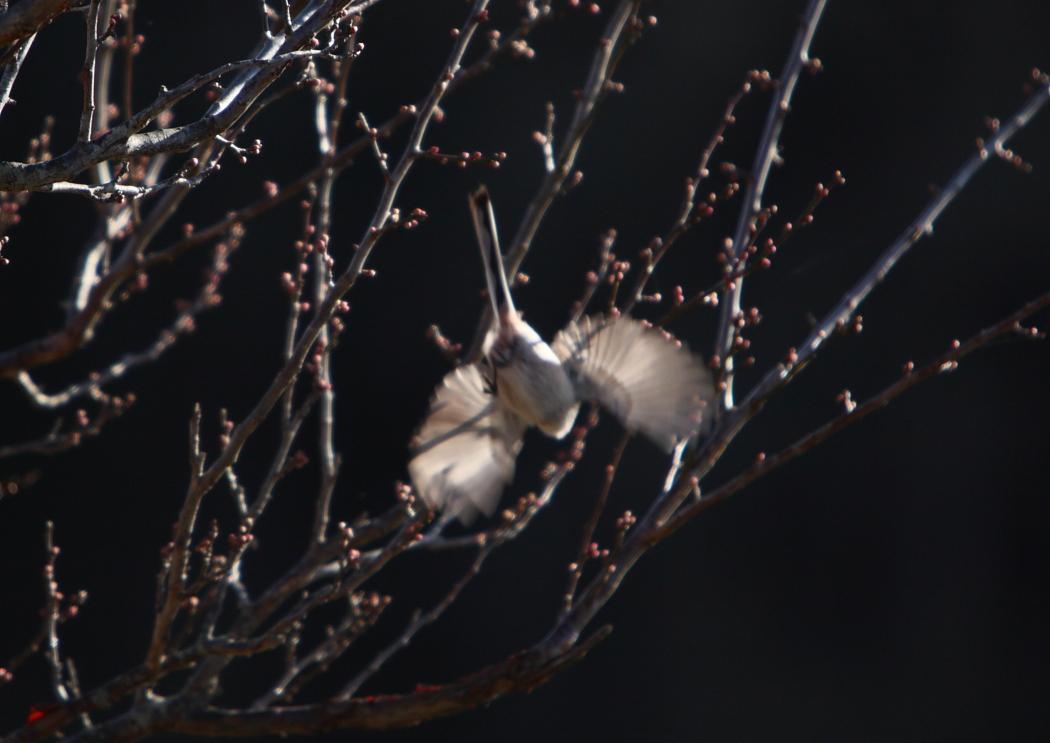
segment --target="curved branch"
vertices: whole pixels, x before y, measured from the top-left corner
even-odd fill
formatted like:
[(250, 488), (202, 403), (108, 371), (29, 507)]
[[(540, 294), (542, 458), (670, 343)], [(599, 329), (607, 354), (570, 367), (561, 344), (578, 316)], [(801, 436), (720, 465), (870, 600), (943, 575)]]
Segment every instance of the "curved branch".
[(47, 25), (58, 16), (70, 10), (78, 4), (78, 0), (23, 0), (0, 16), (0, 45), (5, 45), (19, 41), (33, 34), (43, 27)]
[[(169, 91), (163, 90), (152, 104), (96, 140), (79, 142), (63, 154), (47, 161), (38, 163), (0, 162), (0, 190), (35, 190), (55, 182), (70, 180), (87, 168), (102, 161), (171, 152), (184, 152), (231, 127), (249, 108), (262, 92), (272, 84), (296, 58), (324, 54), (326, 50), (309, 48), (312, 39), (342, 13), (359, 12), (380, 0), (326, 0), (304, 22), (286, 37), (272, 56), (267, 52), (262, 56), (223, 65), (209, 72), (200, 74)], [(141, 131), (159, 114), (214, 80), (235, 71), (247, 71), (230, 87), (231, 93), (203, 117), (183, 126), (146, 132)]]
[[(604, 571), (593, 579), (580, 599), (543, 642), (543, 646), (555, 651), (571, 646), (583, 630), (618, 589), (625, 575), (655, 542), (652, 535), (658, 535), (692, 491), (693, 485), (708, 473), (735, 437), (762, 408), (769, 396), (784, 386), (811, 360), (840, 323), (848, 320), (876, 286), (882, 281), (897, 262), (921, 237), (931, 232), (935, 221), (989, 158), (989, 152), (1002, 152), (1008, 140), (1029, 123), (1050, 99), (1050, 77), (1040, 76), (1035, 80), (1041, 87), (1033, 93), (1016, 114), (1001, 125), (994, 136), (963, 164), (945, 188), (926, 206), (907, 230), (885, 250), (881, 256), (816, 327), (790, 363), (782, 363), (770, 370), (742, 402), (725, 416), (710, 437), (680, 469), (685, 475), (676, 487), (667, 489), (653, 504), (621, 550), (613, 556), (609, 571)], [(1044, 297), (1020, 309), (1018, 317), (1026, 317), (1043, 306)]]
[(258, 69), (262, 74), (252, 91), (256, 94), (272, 83), (291, 62), (298, 58), (316, 56), (319, 52), (312, 50), (293, 50), (270, 59), (250, 59), (227, 63), (208, 72), (197, 75), (171, 90), (162, 91), (150, 105), (97, 140), (79, 142), (64, 153), (49, 160), (34, 163), (0, 162), (0, 190), (42, 190), (54, 183), (70, 180), (85, 169), (102, 161), (171, 152), (183, 152), (230, 128), (256, 95), (244, 95), (241, 105), (229, 107), (220, 114), (204, 116), (196, 121), (179, 127), (141, 132), (155, 117), (208, 84), (230, 73), (245, 69)]
[(412, 726), (441, 717), (477, 708), (511, 693), (532, 690), (583, 659), (592, 648), (611, 633), (611, 626), (605, 626), (569, 651), (551, 657), (532, 651), (517, 654), (499, 663), (450, 684), (434, 687), (421, 687), (412, 693), (361, 698), (333, 704), (315, 704), (272, 708), (264, 711), (248, 711), (210, 708), (174, 721), (164, 729), (184, 734), (238, 736), (309, 734), (345, 729), (383, 730)]

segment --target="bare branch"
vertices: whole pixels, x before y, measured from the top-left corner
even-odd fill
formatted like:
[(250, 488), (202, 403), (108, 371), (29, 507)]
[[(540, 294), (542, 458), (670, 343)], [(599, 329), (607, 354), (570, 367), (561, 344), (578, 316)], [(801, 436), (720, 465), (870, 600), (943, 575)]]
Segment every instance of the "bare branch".
[(53, 536), (54, 524), (48, 521), (45, 528), (45, 551), (47, 559), (44, 575), (45, 594), (47, 598), (45, 609), (45, 623), (47, 635), (47, 650), (46, 655), (50, 669), (52, 690), (57, 700), (62, 703), (69, 701), (70, 697), (65, 685), (57, 630), (59, 622), (60, 605), (58, 584), (55, 578), (55, 565), (60, 549), (55, 545)]
[(986, 144), (982, 143), (976, 151), (938, 192), (911, 224), (880, 256), (862, 277), (846, 292), (838, 303), (814, 328), (795, 354), (793, 360), (770, 371), (749, 393), (740, 407), (751, 408), (759, 404), (775, 389), (788, 381), (809, 362), (837, 328), (846, 324), (875, 287), (881, 283), (904, 255), (923, 237), (932, 234), (934, 223), (989, 159), (989, 153), (1004, 149), (1008, 141), (1029, 123), (1034, 116), (1050, 101), (1050, 77), (1041, 74), (1034, 82), (1039, 86), (1017, 112), (1002, 124)]
[(129, 394), (122, 397), (112, 396), (100, 396), (101, 406), (93, 418), (84, 410), (77, 410), (70, 421), (58, 418), (48, 433), (39, 438), (24, 442), (0, 446), (0, 459), (30, 454), (54, 454), (79, 446), (85, 439), (98, 436), (109, 422), (124, 413), (135, 400), (134, 394)]
[(348, 729), (366, 729), (377, 730), (405, 727), (481, 706), (512, 692), (535, 688), (584, 658), (596, 644), (609, 635), (611, 628), (604, 627), (567, 652), (547, 658), (530, 652), (521, 653), (455, 682), (402, 695), (385, 695), (375, 698), (353, 699), (344, 702), (282, 707), (253, 712), (212, 708), (174, 721), (171, 730), (187, 734), (220, 734), (241, 737), (268, 734), (305, 734)]
[(585, 564), (589, 558), (597, 557), (598, 546), (592, 541), (600, 518), (605, 509), (611, 489), (631, 435), (625, 432), (606, 467), (605, 475), (599, 495), (586, 522), (577, 554), (574, 561), (569, 567), (569, 577), (563, 598), (562, 614), (567, 614), (571, 609)]
[[(513, 283), (544, 218), (557, 195), (563, 191), (572, 174), (578, 152), (585, 136), (594, 120), (598, 104), (608, 94), (615, 69), (638, 28), (631, 28), (630, 20), (635, 19), (641, 0), (621, 0), (610, 16), (591, 65), (589, 73), (557, 157), (556, 167), (548, 172), (525, 212), (505, 255), (506, 273)], [(485, 307), (465, 359), (473, 361), (478, 358), (484, 337), (492, 321), (490, 308)]]
[(3, 72), (0, 76), (0, 115), (11, 100), (11, 92), (23, 64), (36, 37), (35, 32), (19, 42), (12, 58), (3, 68)]
[(237, 246), (237, 240), (232, 240), (217, 247), (208, 279), (195, 299), (180, 310), (172, 324), (160, 332), (156, 340), (148, 347), (140, 351), (128, 353), (103, 370), (92, 374), (86, 379), (53, 393), (48, 393), (36, 384), (28, 372), (19, 373), (16, 380), (31, 401), (39, 407), (49, 409), (60, 407), (81, 396), (95, 395), (106, 385), (125, 376), (132, 369), (156, 361), (177, 342), (178, 338), (194, 330), (197, 318), (207, 310), (215, 308), (221, 300), (218, 290), (220, 282), (228, 267), (226, 262), (230, 254)]
[[(101, 161), (170, 152), (183, 152), (211, 137), (220, 134), (235, 123), (258, 93), (271, 84), (292, 61), (325, 54), (325, 50), (293, 49), (269, 59), (250, 59), (227, 63), (208, 72), (197, 75), (174, 89), (162, 91), (152, 104), (100, 137), (90, 142), (80, 142), (63, 154), (40, 163), (0, 162), (0, 190), (40, 190), (49, 184), (70, 180), (83, 170)], [(210, 115), (180, 127), (141, 132), (158, 115), (215, 80), (240, 70), (251, 70), (258, 73), (254, 86), (243, 89), (240, 99), (217, 115)]]
[(438, 603), (425, 613), (417, 610), (408, 625), (397, 639), (383, 650), (347, 683), (335, 697), (336, 701), (345, 701), (354, 697), (364, 684), (377, 672), (398, 652), (408, 646), (419, 631), (440, 618), (459, 596), (464, 588), (479, 574), (486, 559), (498, 545), (498, 542), (492, 541), (484, 544), (465, 574), (452, 586), (448, 592)]
[[(335, 451), (334, 436), (335, 429), (334, 392), (331, 369), (333, 344), (338, 336), (339, 325), (331, 329), (326, 325), (317, 340), (322, 353), (315, 369), (315, 384), (319, 391), (318, 443), (320, 452), (321, 478), (320, 494), (315, 506), (313, 536), (314, 542), (324, 542), (327, 536), (330, 508), (341, 462)], [(319, 189), (318, 200), (317, 227), (319, 249), (314, 251), (314, 302), (317, 307), (323, 302), (333, 283), (332, 262), (326, 248), (332, 238), (332, 198), (337, 174), (333, 168), (326, 172)], [(318, 93), (316, 122), (318, 145), (323, 158), (331, 157), (336, 153), (341, 118), (347, 103), (347, 86), (353, 59), (346, 59), (340, 66), (330, 113), (323, 94)], [(362, 113), (360, 117), (377, 152), (378, 145)], [(351, 49), (355, 46), (357, 30), (354, 26), (348, 43)], [(381, 160), (387, 177), (385, 160)]]
[(83, 88), (83, 103), (78, 136), (79, 142), (87, 142), (92, 139), (95, 118), (96, 70), (96, 62), (99, 45), (98, 22), (102, 0), (91, 0), (85, 19), (86, 31), (84, 64), (81, 73), (81, 80)]
[[(664, 235), (654, 238), (643, 252), (645, 263), (621, 311), (629, 313), (642, 298), (645, 287), (660, 262), (674, 244), (695, 225), (714, 214), (716, 204), (724, 203), (738, 192), (738, 184), (732, 181), (720, 198), (714, 199), (709, 196), (699, 203), (700, 187), (708, 178), (710, 161), (715, 152), (724, 141), (726, 132), (735, 121), (735, 112), (742, 99), (751, 92), (753, 84), (768, 81), (768, 73), (752, 70), (745, 81), (729, 100), (719, 124), (701, 155), (693, 177), (686, 179), (682, 203), (678, 216), (670, 228)], [(672, 317), (665, 317), (659, 323), (664, 326)]]
[[(85, 410), (63, 412), (52, 430), (39, 440), (0, 447), (0, 457), (66, 449), (98, 431), (133, 399), (110, 396), (108, 388), (127, 385), (129, 371), (159, 359), (218, 298), (219, 279), (246, 223), (290, 202), (296, 205), (288, 267), (262, 270), (259, 297), (281, 286), (288, 306), (286, 326), (271, 325), (276, 356), (249, 402), (208, 403), (208, 422), (198, 403), (188, 423), (188, 478), (167, 542), (159, 551), (151, 633), (146, 649), (122, 675), (81, 690), (76, 667), (60, 651), (60, 624), (75, 615), (80, 599), (59, 591), (49, 522), (44, 609), (26, 644), (0, 672), (0, 686), (30, 659), (41, 662), (57, 704), (36, 710), (10, 740), (129, 740), (175, 734), (255, 737), (411, 726), (532, 688), (583, 657), (610, 629), (586, 634), (637, 561), (691, 520), (937, 374), (954, 370), (963, 356), (1010, 336), (1043, 338), (1023, 320), (1050, 307), (1049, 292), (917, 370), (909, 361), (903, 377), (863, 402), (842, 392), (843, 413), (782, 450), (726, 475), (709, 493), (706, 478), (742, 429), (814, 358), (828, 337), (855, 323), (856, 309), (993, 154), (1023, 171), (1030, 167), (1005, 144), (1050, 98), (1050, 79), (1035, 71), (1036, 91), (1011, 121), (987, 123), (992, 135), (816, 327), (801, 350), (793, 349), (733, 406), (733, 357), (761, 313), (739, 313), (741, 281), (760, 268), (795, 227), (785, 221), (775, 237), (777, 205), (761, 203), (800, 70), (819, 66), (807, 53), (826, 0), (811, 0), (777, 87), (750, 173), (723, 163), (718, 187), (706, 186), (712, 162), (752, 84), (772, 88), (769, 72), (752, 71), (731, 98), (683, 190), (669, 224), (640, 251), (636, 270), (613, 250), (617, 231), (606, 230), (571, 314), (576, 319), (599, 303), (611, 314), (662, 301), (655, 271), (688, 231), (747, 189), (717, 284), (688, 298), (680, 281), (662, 323), (702, 305), (719, 307), (726, 376), (724, 405), (705, 440), (681, 443), (666, 457), (664, 475), (636, 493), (622, 493), (640, 513), (607, 514), (627, 476), (629, 433), (605, 454), (604, 473), (566, 550), (567, 584), (538, 642), (487, 667), (439, 686), (419, 683), (410, 692), (367, 696), (375, 679), (453, 607), (497, 550), (524, 535), (581, 461), (598, 413), (589, 407), (529, 490), (474, 530), (454, 526), (455, 513), (433, 513), (409, 484), (354, 479), (353, 489), (374, 491), (335, 502), (347, 426), (336, 418), (336, 395), (350, 393), (333, 351), (372, 298), (392, 288), (384, 284), (351, 296), (359, 278), (377, 276), (369, 262), (386, 235), (413, 227), (427, 216), (405, 189), (417, 162), (499, 167), (506, 153), (448, 152), (429, 144), (431, 126), (443, 120), (448, 94), (489, 68), (500, 54), (529, 59), (528, 33), (553, 14), (553, 0), (520, 0), (521, 18), (511, 30), (491, 26), (490, 0), (471, 0), (469, 14), (453, 32), (446, 61), (424, 94), (375, 126), (357, 109), (373, 110), (366, 98), (346, 117), (362, 11), (380, 0), (258, 0), (244, 18), (256, 36), (254, 49), (133, 109), (134, 57), (144, 38), (134, 33), (135, 0), (78, 0), (70, 6), (87, 16), (82, 108), (73, 115), (76, 138), (69, 150), (52, 159), (51, 119), (20, 163), (0, 162), (0, 192), (1, 232), (19, 224), (19, 209), (34, 191), (88, 197), (95, 220), (82, 244), (62, 328), (0, 352), (0, 371), (39, 408), (50, 411), (86, 397)], [(605, 96), (622, 88), (612, 77), (628, 48), (656, 18), (641, 16), (642, 0), (621, 0), (583, 12), (606, 14), (603, 37), (590, 56), (588, 75), (571, 113), (549, 106), (533, 137), (542, 149), (542, 175), (505, 258), (515, 278), (555, 200), (582, 180), (576, 157)], [(243, 163), (261, 153), (262, 143), (242, 141), (260, 113), (277, 101), (300, 104), (298, 114), (315, 130), (316, 148), (285, 185), (263, 182), (260, 197), (200, 228), (190, 193), (231, 158)], [(130, 304), (138, 292), (167, 290), (152, 270), (182, 260), (190, 250), (218, 242), (213, 262), (193, 303), (176, 305), (176, 318), (142, 350), (101, 346), (84, 359), (69, 359), (109, 319), (116, 323), (165, 301)], [(420, 549), (427, 562), (466, 558), (437, 598), (418, 604), (399, 582)], [(337, 199), (341, 176), (362, 154), (376, 157), (383, 178), (372, 195), (357, 193), (349, 210)], [(420, 608), (338, 679), (329, 673), (349, 662), (394, 599)], [(308, 521), (293, 553), (255, 533), (285, 513), (272, 507), (278, 495)], [(0, 113), (34, 37), (32, 33), (9, 42), (0, 56)], [(253, 702), (236, 703), (229, 682), (244, 668), (267, 674)], [(363, 198), (376, 200), (367, 215), (357, 243), (342, 239)], [(33, 474), (0, 482), (0, 499), (31, 483)], [(799, 222), (804, 224), (830, 189), (819, 183)], [(434, 328), (432, 339), (449, 358), (462, 349)], [(356, 120), (362, 135), (341, 145), (341, 127)], [(170, 121), (193, 104), (207, 110), (175, 126)], [(367, 511), (384, 490), (393, 490), (394, 505)], [(110, 70), (124, 49), (123, 90)], [(180, 237), (154, 248), (158, 235), (178, 234), (177, 218), (184, 220)], [(65, 386), (48, 393), (47, 379), (62, 379)], [(21, 0), (26, 11), (54, 4)], [(51, 205), (86, 205), (36, 196)], [(295, 91), (309, 91), (309, 99), (288, 100)], [(217, 441), (209, 457), (201, 438)]]
[(23, 40), (32, 35), (48, 24), (58, 16), (68, 11), (78, 4), (78, 0), (22, 0), (0, 16), (0, 47)]
[[(113, 292), (139, 270), (140, 266), (131, 261), (116, 265), (92, 286), (88, 296), (63, 328), (45, 336), (0, 353), (0, 378), (65, 358), (87, 341), (106, 303)], [(247, 222), (294, 198), (310, 185), (317, 182), (329, 168), (337, 173), (349, 166), (360, 152), (371, 145), (369, 137), (361, 137), (293, 182), (282, 187), (257, 202), (230, 213), (226, 218), (142, 259), (142, 267), (147, 268), (173, 261), (187, 251), (222, 235), (235, 224)], [(549, 18), (549, 8), (526, 20), (499, 44), (489, 49), (479, 60), (469, 67), (457, 69), (445, 92), (446, 95), (491, 68), (493, 62), (498, 55), (515, 53), (516, 46), (542, 21)], [(378, 128), (380, 137), (385, 137), (414, 117), (426, 100), (415, 106), (404, 107)], [(167, 192), (183, 198), (187, 192), (180, 187)], [(146, 233), (150, 240), (159, 228), (159, 224)], [(174, 199), (162, 212), (170, 213), (174, 206)], [(137, 241), (142, 250), (149, 239)], [(214, 78), (199, 82), (198, 88), (202, 87)]]
[(439, 79), (419, 114), (405, 150), (384, 189), (373, 217), (363, 236), (349, 265), (318, 307), (315, 316), (296, 344), (292, 358), (288, 360), (250, 414), (232, 432), (230, 445), (200, 478), (197, 487), (206, 491), (215, 485), (224, 469), (235, 462), (245, 443), (267, 416), (288, 387), (295, 381), (308, 353), (335, 312), (343, 295), (352, 288), (389, 221), (392, 207), (401, 186), (421, 151), (421, 143), (437, 108), (457, 70), (478, 25), (478, 17), (488, 4), (488, 0), (476, 0), (471, 17), (461, 30), (452, 53)]
[[(1007, 141), (1030, 121), (1050, 97), (1050, 80), (1039, 74), (1036, 79), (1040, 86), (1010, 120), (998, 128), (994, 137), (964, 164), (948, 184), (920, 214), (909, 229), (895, 241), (814, 330), (801, 351), (792, 351), (787, 362), (771, 370), (749, 394), (743, 402), (721, 421), (700, 449), (680, 466), (686, 480), (666, 489), (650, 507), (639, 525), (612, 557), (605, 569), (589, 583), (581, 597), (537, 647), (544, 652), (559, 652), (572, 645), (601, 608), (617, 590), (625, 575), (651, 545), (647, 535), (658, 532), (696, 487), (700, 479), (708, 473), (735, 437), (762, 408), (768, 396), (788, 382), (816, 353), (840, 322), (848, 320), (863, 300), (914, 243), (931, 229), (933, 222), (954, 199), (988, 158), (989, 152), (1004, 148)], [(679, 468), (676, 463), (672, 468), (677, 478)], [(673, 483), (671, 472), (667, 482)]]
[(1028, 303), (1000, 321), (987, 327), (964, 342), (954, 341), (950, 349), (921, 368), (915, 370), (910, 362), (906, 364), (902, 377), (861, 404), (853, 403), (846, 412), (773, 455), (760, 455), (752, 467), (678, 512), (664, 524), (650, 531), (645, 540), (650, 544), (654, 544), (667, 538), (700, 513), (724, 501), (759, 479), (819, 445), (836, 434), (873, 413), (884, 408), (905, 392), (937, 375), (954, 371), (960, 360), (1002, 338), (1020, 333), (1024, 336), (1039, 339), (1042, 335), (1020, 327), (1020, 323), (1050, 305), (1050, 293), (1046, 293)]
[[(810, 0), (784, 68), (778, 80), (776, 94), (770, 106), (742, 202), (741, 211), (733, 237), (732, 250), (737, 260), (742, 256), (747, 244), (747, 235), (762, 207), (762, 197), (770, 169), (777, 156), (779, 138), (799, 76), (809, 60), (809, 48), (827, 0)], [(715, 354), (722, 360), (724, 385), (719, 410), (730, 410), (733, 406), (733, 360), (731, 354), (733, 334), (732, 320), (740, 313), (743, 275), (732, 282), (732, 288), (727, 290), (720, 309)]]

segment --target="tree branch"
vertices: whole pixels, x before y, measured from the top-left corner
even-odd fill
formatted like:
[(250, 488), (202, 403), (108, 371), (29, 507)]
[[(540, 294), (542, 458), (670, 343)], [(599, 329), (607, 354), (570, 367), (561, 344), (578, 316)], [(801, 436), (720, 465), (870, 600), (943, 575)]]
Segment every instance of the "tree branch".
[[(748, 243), (747, 236), (762, 208), (762, 197), (771, 166), (777, 157), (778, 141), (799, 76), (809, 60), (808, 51), (827, 0), (810, 0), (783, 71), (778, 81), (775, 97), (770, 106), (750, 173), (734, 235), (731, 249), (734, 259), (727, 264), (731, 267), (742, 258)], [(739, 276), (730, 284), (720, 308), (715, 353), (722, 361), (724, 385), (718, 411), (733, 409), (733, 359), (731, 353), (734, 334), (733, 319), (741, 312), (741, 299), (744, 276)]]
[(676, 513), (665, 523), (651, 530), (645, 537), (647, 543), (652, 546), (670, 536), (700, 513), (726, 500), (752, 483), (819, 445), (844, 429), (885, 407), (902, 394), (939, 374), (955, 371), (961, 359), (1005, 336), (1021, 333), (1033, 338), (1042, 338), (1039, 334), (1021, 328), (1020, 323), (1050, 305), (1050, 291), (1027, 303), (1010, 315), (981, 331), (962, 343), (955, 341), (952, 348), (920, 369), (912, 369), (910, 363), (906, 365), (904, 376), (867, 400), (801, 438), (797, 442), (770, 456), (761, 455), (752, 467)]
[(406, 694), (353, 699), (343, 702), (281, 707), (256, 712), (210, 708), (173, 721), (169, 729), (184, 734), (238, 736), (309, 734), (348, 729), (383, 730), (409, 726), (482, 706), (510, 693), (534, 689), (583, 659), (591, 649), (610, 634), (612, 627), (603, 627), (571, 650), (553, 657), (545, 657), (527, 651), (455, 682)]
[[(504, 261), (507, 275), (513, 286), (519, 269), (527, 254), (543, 220), (558, 194), (562, 192), (573, 170), (580, 147), (596, 115), (597, 106), (609, 91), (613, 73), (631, 40), (627, 33), (631, 19), (635, 19), (641, 0), (621, 0), (610, 16), (592, 61), (588, 76), (557, 157), (556, 168), (548, 171), (532, 200), (526, 208), (522, 221), (509, 245)], [(473, 340), (465, 358), (471, 361), (478, 359), (484, 338), (492, 322), (491, 309), (487, 305), (483, 310)]]
[(0, 46), (4, 46), (13, 42), (17, 42), (34, 34), (53, 20), (58, 16), (70, 10), (79, 4), (79, 0), (23, 0), (0, 15)]

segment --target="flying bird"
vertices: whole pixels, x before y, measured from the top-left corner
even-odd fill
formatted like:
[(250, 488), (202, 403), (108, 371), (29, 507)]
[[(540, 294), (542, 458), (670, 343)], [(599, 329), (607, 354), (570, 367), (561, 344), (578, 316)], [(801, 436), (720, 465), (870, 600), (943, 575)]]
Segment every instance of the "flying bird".
[(582, 401), (595, 401), (615, 415), (629, 431), (639, 431), (667, 453), (699, 431), (705, 422), (705, 407), (714, 395), (711, 378), (701, 359), (650, 326), (626, 316), (590, 316), (571, 323), (548, 345), (516, 310), (506, 277), (492, 205), (484, 186), (472, 193), (469, 202), (494, 320), (482, 347), (482, 360), (459, 367), (447, 374), (434, 393), (428, 414), (414, 440), (408, 471), (418, 493), (430, 507), (468, 524), (479, 512), (491, 515), (512, 475), (525, 431), (533, 425), (552, 438), (562, 439), (571, 430)]

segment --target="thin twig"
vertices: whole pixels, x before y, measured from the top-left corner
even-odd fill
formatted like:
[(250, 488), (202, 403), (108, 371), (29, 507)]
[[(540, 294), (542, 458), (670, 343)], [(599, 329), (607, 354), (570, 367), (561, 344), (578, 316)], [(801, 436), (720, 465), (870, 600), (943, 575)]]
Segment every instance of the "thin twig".
[[(735, 121), (735, 112), (738, 105), (751, 91), (753, 85), (763, 80), (763, 73), (753, 70), (727, 103), (718, 125), (701, 154), (693, 176), (686, 180), (682, 203), (677, 218), (664, 235), (654, 239), (647, 250), (646, 263), (639, 275), (622, 309), (623, 313), (629, 313), (643, 295), (645, 287), (659, 263), (673, 245), (698, 222), (713, 215), (715, 206), (710, 197), (698, 205), (697, 200), (700, 193), (700, 187), (710, 175), (709, 168), (711, 159), (720, 145), (724, 143), (726, 132)], [(732, 183), (719, 202), (723, 202), (736, 193), (737, 185)]]
[(85, 411), (77, 411), (70, 422), (61, 418), (56, 421), (48, 433), (38, 438), (15, 444), (0, 446), (0, 459), (31, 454), (55, 454), (78, 446), (89, 438), (98, 436), (109, 422), (123, 414), (135, 400), (135, 395), (130, 393), (122, 397), (101, 397), (102, 406), (92, 419)]
[(218, 306), (221, 298), (218, 292), (220, 282), (226, 271), (226, 262), (230, 254), (238, 246), (235, 239), (216, 248), (211, 271), (196, 298), (179, 311), (171, 325), (161, 331), (155, 341), (145, 349), (128, 353), (102, 370), (92, 373), (84, 380), (53, 393), (48, 393), (36, 384), (28, 372), (20, 372), (15, 379), (28, 398), (38, 407), (48, 409), (58, 408), (79, 397), (96, 394), (102, 387), (124, 377), (131, 370), (156, 361), (182, 337), (195, 329), (198, 316)]
[(95, 119), (95, 101), (96, 87), (95, 83), (97, 54), (100, 42), (98, 36), (98, 22), (102, 0), (91, 0), (85, 19), (86, 32), (84, 61), (81, 73), (81, 81), (83, 88), (83, 100), (78, 137), (78, 142), (87, 143), (92, 139)]
[(624, 433), (605, 469), (605, 475), (601, 489), (585, 525), (575, 560), (569, 567), (569, 577), (563, 597), (562, 615), (568, 613), (571, 609), (576, 594), (576, 590), (586, 562), (592, 551), (593, 538), (600, 518), (605, 509), (612, 486), (625, 450), (630, 438), (630, 433)]
[[(322, 351), (315, 372), (315, 384), (319, 390), (318, 440), (321, 470), (321, 486), (315, 509), (313, 529), (314, 542), (324, 542), (327, 534), (331, 502), (334, 493), (341, 461), (335, 451), (335, 395), (331, 372), (333, 343), (336, 335), (327, 325), (319, 335), (318, 344)], [(331, 260), (326, 249), (332, 238), (332, 196), (336, 179), (336, 171), (329, 169), (322, 180), (318, 193), (317, 228), (319, 249), (314, 252), (314, 304), (319, 307), (329, 291), (333, 280)], [(340, 120), (347, 104), (347, 87), (353, 60), (349, 58), (341, 62), (335, 87), (335, 98), (328, 113), (323, 94), (318, 94), (318, 115), (316, 119), (318, 131), (318, 142), (322, 158), (332, 157), (337, 150)], [(350, 48), (354, 47), (357, 31), (355, 26), (351, 33)]]
[(599, 263), (596, 271), (589, 272), (586, 277), (586, 288), (581, 298), (574, 303), (570, 318), (571, 323), (577, 322), (585, 314), (599, 287), (604, 281), (609, 270), (613, 255), (611, 251), (617, 236), (616, 229), (608, 229), (602, 237), (599, 248)]
[(59, 549), (54, 542), (54, 522), (48, 521), (45, 526), (45, 546), (46, 562), (43, 574), (46, 599), (45, 612), (45, 622), (47, 641), (45, 656), (48, 662), (52, 690), (58, 703), (67, 703), (70, 698), (64, 679), (58, 632), (58, 626), (60, 619), (61, 603), (59, 597), (59, 588), (56, 578), (55, 567)]
[(471, 565), (461, 578), (456, 582), (439, 602), (426, 612), (416, 611), (409, 623), (395, 641), (382, 650), (332, 698), (336, 701), (345, 701), (355, 696), (362, 686), (384, 666), (395, 654), (409, 645), (419, 631), (439, 619), (444, 613), (457, 599), (463, 590), (480, 572), (486, 560), (499, 544), (493, 541), (482, 546)]

